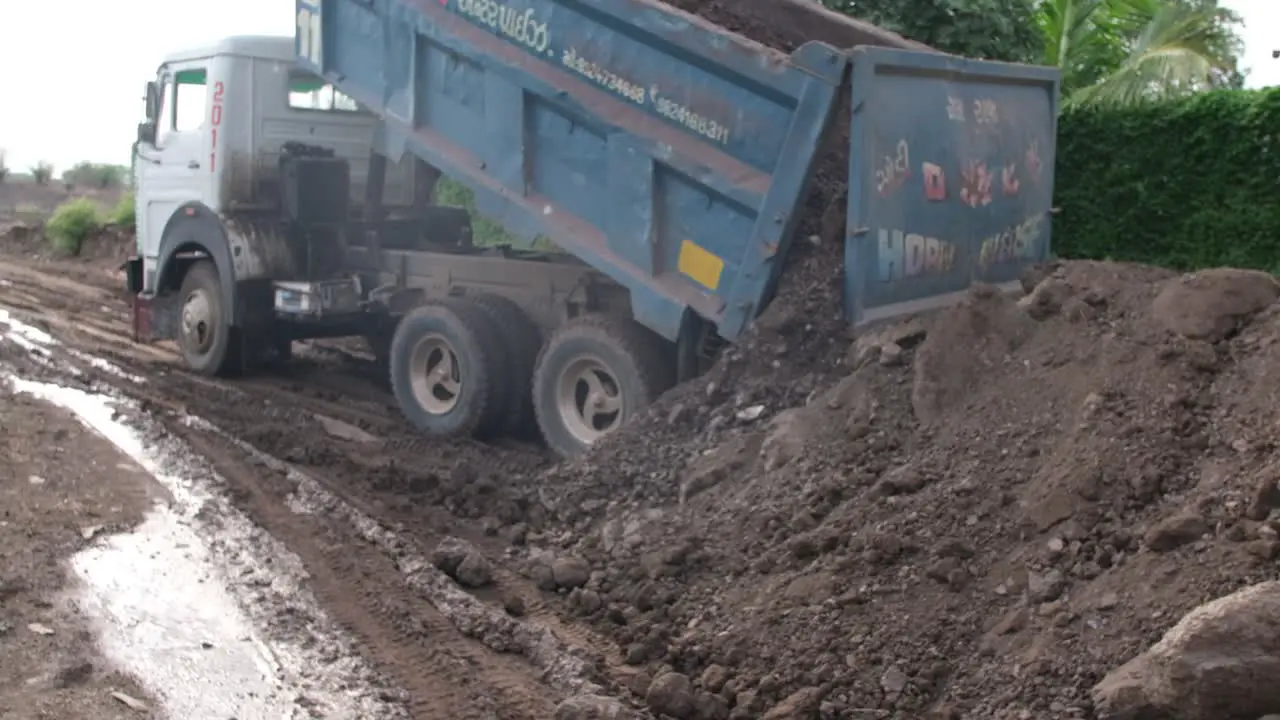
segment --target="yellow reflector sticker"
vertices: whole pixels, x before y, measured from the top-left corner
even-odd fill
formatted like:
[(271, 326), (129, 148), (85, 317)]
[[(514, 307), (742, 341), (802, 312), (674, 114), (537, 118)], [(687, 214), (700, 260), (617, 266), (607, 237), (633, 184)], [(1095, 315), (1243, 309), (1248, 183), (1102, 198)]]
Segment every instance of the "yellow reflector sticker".
[(715, 291), (718, 287), (724, 264), (720, 258), (694, 243), (684, 239), (678, 259), (678, 267), (679, 271), (709, 289)]

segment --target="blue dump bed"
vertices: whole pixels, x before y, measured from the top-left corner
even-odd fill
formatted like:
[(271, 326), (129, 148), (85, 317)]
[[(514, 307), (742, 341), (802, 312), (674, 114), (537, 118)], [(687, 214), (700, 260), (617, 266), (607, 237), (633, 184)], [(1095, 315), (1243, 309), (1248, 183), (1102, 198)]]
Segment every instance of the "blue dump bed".
[(480, 211), (527, 241), (541, 234), (630, 289), (636, 319), (673, 340), (689, 310), (712, 322), (724, 339), (735, 339), (766, 304), (782, 267), (826, 139), (848, 129), (848, 196), (845, 311), (855, 325), (943, 304), (975, 281), (1004, 282), (1048, 255), (1057, 90), (1057, 76), (1048, 69), (973, 61), (927, 52), (862, 47), (850, 50), (813, 42), (785, 55), (653, 0), (297, 0), (298, 61), (381, 116), (379, 150), (394, 159), (409, 151), (475, 191)]

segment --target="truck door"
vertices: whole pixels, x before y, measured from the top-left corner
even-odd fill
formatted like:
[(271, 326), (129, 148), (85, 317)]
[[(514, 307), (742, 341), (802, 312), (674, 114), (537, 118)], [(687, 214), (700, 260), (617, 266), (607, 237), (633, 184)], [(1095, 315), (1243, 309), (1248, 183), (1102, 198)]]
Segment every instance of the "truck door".
[(208, 86), (206, 64), (197, 60), (167, 65), (161, 72), (160, 86), (162, 95), (156, 126), (156, 138), (154, 146), (139, 143), (137, 154), (137, 220), (140, 251), (149, 266), (156, 262), (162, 233), (169, 219), (180, 205), (194, 201), (209, 203), (212, 187), (212, 169), (207, 134), (209, 93), (219, 90)]

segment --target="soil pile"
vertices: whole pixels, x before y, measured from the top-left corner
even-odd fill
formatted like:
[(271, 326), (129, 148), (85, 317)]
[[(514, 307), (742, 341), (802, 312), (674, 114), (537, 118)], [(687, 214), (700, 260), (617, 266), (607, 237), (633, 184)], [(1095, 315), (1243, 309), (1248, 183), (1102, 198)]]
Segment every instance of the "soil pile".
[[(560, 540), (552, 556), (578, 555), (592, 571), (588, 582), (562, 585), (540, 568), (551, 556), (537, 551), (530, 570), (568, 594), (569, 606), (613, 635), (637, 675), (632, 687), (655, 708), (689, 709), (678, 717), (887, 717), (1068, 718), (1091, 713), (1090, 687), (1153, 642), (1183, 613), (1211, 598), (1277, 574), (1280, 460), (1273, 457), (1280, 342), (1279, 285), (1266, 274), (1221, 269), (1186, 277), (1142, 266), (1077, 262), (1044, 269), (1018, 301), (978, 287), (964, 305), (845, 343), (837, 340), (838, 303), (815, 315), (784, 288), (779, 322), (765, 322), (707, 378), (675, 390), (645, 417), (604, 440), (585, 458), (544, 475), (539, 499), (568, 533), (529, 535)], [(829, 290), (819, 274), (797, 273), (814, 284), (816, 297)]]

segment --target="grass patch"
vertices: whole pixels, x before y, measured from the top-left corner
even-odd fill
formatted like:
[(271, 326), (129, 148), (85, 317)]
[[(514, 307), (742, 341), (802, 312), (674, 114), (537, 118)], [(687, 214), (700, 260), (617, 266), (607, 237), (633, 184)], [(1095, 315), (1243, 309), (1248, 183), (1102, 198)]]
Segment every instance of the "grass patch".
[(87, 198), (78, 198), (64, 203), (56, 208), (45, 226), (45, 234), (53, 248), (61, 253), (69, 255), (78, 255), (86, 239), (102, 227), (101, 209), (98, 204)]
[(135, 196), (133, 192), (127, 192), (121, 197), (119, 201), (108, 214), (107, 219), (108, 223), (130, 229), (136, 229), (136, 211)]

